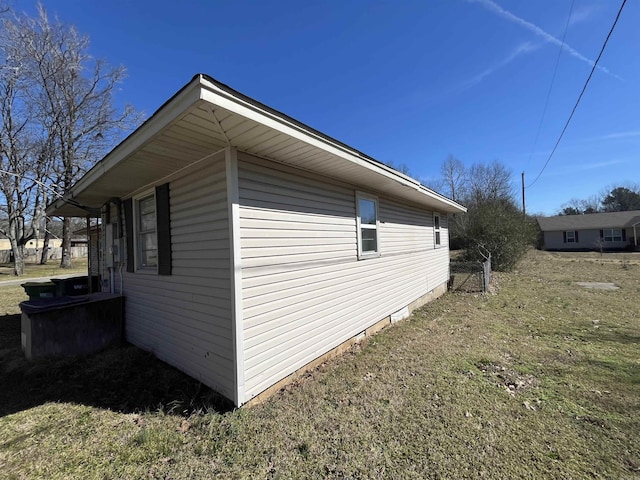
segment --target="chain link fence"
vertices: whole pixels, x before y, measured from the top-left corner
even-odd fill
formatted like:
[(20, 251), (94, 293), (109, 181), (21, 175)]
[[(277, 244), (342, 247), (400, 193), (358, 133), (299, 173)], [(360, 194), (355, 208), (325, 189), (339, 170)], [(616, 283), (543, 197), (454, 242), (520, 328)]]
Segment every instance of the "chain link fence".
[(484, 262), (458, 262), (454, 261), (450, 262), (450, 271), (449, 290), (454, 291), (470, 293), (488, 293), (491, 280), (491, 259), (490, 257)]

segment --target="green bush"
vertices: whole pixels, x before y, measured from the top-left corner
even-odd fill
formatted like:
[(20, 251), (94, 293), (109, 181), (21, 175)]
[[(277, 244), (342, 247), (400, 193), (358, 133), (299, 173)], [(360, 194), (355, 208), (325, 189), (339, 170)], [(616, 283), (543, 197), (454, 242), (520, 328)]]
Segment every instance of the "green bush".
[(468, 211), (465, 215), (456, 216), (451, 229), (453, 241), (465, 248), (464, 260), (469, 261), (477, 260), (482, 261), (490, 254), (492, 259), (492, 269), (500, 271), (508, 271), (513, 269), (528, 249), (536, 243), (538, 229), (535, 220), (524, 216), (511, 199), (499, 198), (481, 200), (469, 206)]

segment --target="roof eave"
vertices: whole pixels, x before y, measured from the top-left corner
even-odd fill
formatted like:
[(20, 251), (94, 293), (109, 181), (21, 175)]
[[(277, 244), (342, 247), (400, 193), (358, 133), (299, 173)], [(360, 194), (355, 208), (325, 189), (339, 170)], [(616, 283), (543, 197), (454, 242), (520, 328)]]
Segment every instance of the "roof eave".
[(419, 182), (348, 146), (290, 117), (244, 95), (205, 75), (199, 74), (167, 101), (144, 123), (111, 151), (79, 180), (63, 198), (58, 199), (47, 207), (47, 214), (59, 216), (86, 216), (86, 213), (76, 199), (93, 185), (102, 176), (118, 165), (161, 132), (167, 126), (181, 118), (193, 104), (201, 100), (252, 120), (323, 151), (384, 178), (389, 182), (389, 189), (400, 187), (403, 197), (445, 213), (457, 213), (466, 212), (466, 208), (458, 203), (423, 186)]
[(404, 186), (422, 194), (441, 205), (442, 211), (448, 213), (460, 213), (468, 211), (465, 207), (452, 200), (425, 187), (416, 180), (393, 169), (330, 137), (260, 103), (253, 100), (206, 76), (201, 76), (202, 82), (205, 87), (202, 98), (211, 103), (233, 112), (254, 120), (292, 137), (306, 142), (342, 158), (347, 161), (357, 164)]
[(62, 216), (86, 216), (81, 207), (73, 207), (73, 199), (88, 188), (101, 176), (123, 160), (179, 116), (192, 104), (200, 100), (200, 77), (196, 76), (161, 106), (156, 112), (97, 163), (82, 177), (72, 187), (63, 197), (57, 199), (45, 208), (47, 215)]

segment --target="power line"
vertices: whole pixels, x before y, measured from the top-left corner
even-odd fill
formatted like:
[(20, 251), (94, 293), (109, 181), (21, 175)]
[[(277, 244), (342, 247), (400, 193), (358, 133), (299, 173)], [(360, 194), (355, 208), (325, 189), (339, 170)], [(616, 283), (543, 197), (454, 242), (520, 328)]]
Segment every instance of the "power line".
[(612, 26), (605, 40), (598, 56), (593, 65), (590, 73), (575, 104), (569, 117), (564, 126), (558, 139), (555, 144), (553, 149), (543, 167), (533, 182), (525, 188), (529, 188), (535, 184), (542, 174), (548, 165), (565, 133), (572, 118), (590, 81), (600, 59), (613, 32), (622, 12), (627, 0), (623, 0)]
[(572, 0), (564, 31), (555, 64), (551, 81), (544, 105), (542, 114), (531, 150), (529, 157), (529, 163), (531, 162), (531, 158), (536, 147), (543, 122), (545, 118), (551, 93), (552, 91), (557, 72), (558, 67), (562, 52), (565, 44), (565, 40), (572, 13), (575, 0)]

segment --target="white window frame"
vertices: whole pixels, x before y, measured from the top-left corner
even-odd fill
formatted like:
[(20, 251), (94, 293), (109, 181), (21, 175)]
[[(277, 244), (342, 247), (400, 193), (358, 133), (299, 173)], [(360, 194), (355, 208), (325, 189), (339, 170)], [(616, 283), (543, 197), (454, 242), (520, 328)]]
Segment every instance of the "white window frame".
[[(605, 242), (622, 242), (622, 229), (618, 228), (606, 228), (608, 229), (603, 229), (603, 238)], [(617, 233), (618, 235), (615, 234)]]
[(575, 231), (566, 231), (566, 243), (577, 243), (575, 236)]
[[(158, 240), (157, 235), (157, 205), (155, 199), (155, 190), (151, 189), (139, 194), (133, 197), (134, 223), (134, 246), (135, 272), (138, 273), (157, 274), (158, 268), (157, 244)], [(141, 251), (142, 247), (141, 236), (144, 233), (140, 231), (140, 202), (149, 198), (153, 198), (155, 221), (154, 231), (156, 238), (156, 265), (142, 265), (142, 256)], [(144, 232), (145, 234), (152, 233), (151, 231), (147, 232)]]
[(434, 248), (442, 248), (441, 218), (441, 214), (434, 212), (433, 215), (433, 234)]
[[(365, 259), (379, 257), (381, 254), (381, 250), (379, 220), (379, 200), (377, 196), (372, 195), (361, 192), (356, 192), (356, 213), (357, 233), (358, 255), (358, 259)], [(360, 205), (360, 200), (365, 200), (374, 202), (375, 208), (376, 223), (375, 226), (367, 224), (361, 224)], [(376, 251), (362, 251), (362, 228), (367, 229), (371, 229), (376, 231)]]

